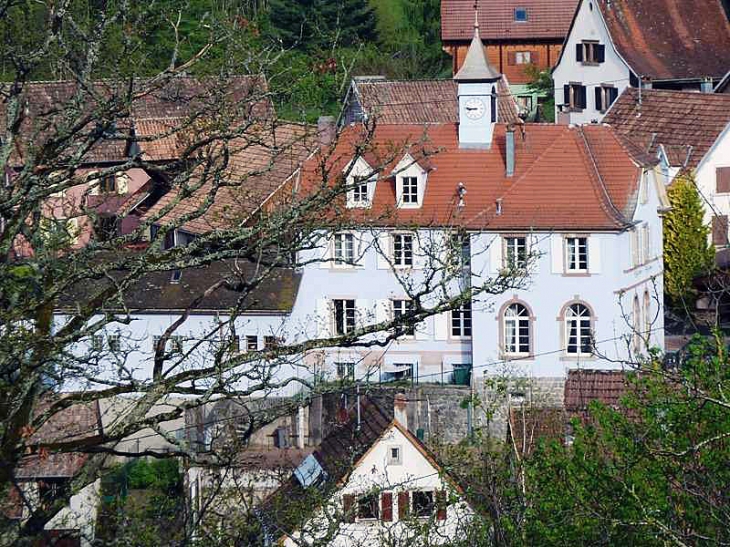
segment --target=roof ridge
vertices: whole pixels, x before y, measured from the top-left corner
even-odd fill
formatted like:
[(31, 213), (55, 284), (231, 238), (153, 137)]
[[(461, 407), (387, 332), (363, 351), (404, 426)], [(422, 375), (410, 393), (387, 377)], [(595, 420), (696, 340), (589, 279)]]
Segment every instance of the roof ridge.
[[(607, 207), (613, 215), (618, 224), (623, 225), (629, 224), (624, 215), (620, 212), (611, 199), (610, 194), (601, 175), (596, 159), (583, 129), (581, 126), (577, 126), (577, 131), (581, 138), (584, 147), (588, 155), (592, 169), (592, 174), (594, 174), (604, 199), (600, 201), (602, 207), (608, 213)], [(630, 157), (627, 151), (624, 152)]]

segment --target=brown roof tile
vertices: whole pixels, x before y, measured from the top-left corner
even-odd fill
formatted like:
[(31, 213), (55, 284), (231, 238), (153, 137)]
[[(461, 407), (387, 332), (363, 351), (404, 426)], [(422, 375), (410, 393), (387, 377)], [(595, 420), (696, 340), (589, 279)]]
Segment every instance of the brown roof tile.
[(705, 77), (722, 78), (730, 67), (730, 22), (719, 0), (594, 0), (600, 8), (615, 47), (637, 76), (645, 76), (655, 80), (699, 78)]
[[(381, 125), (376, 128), (373, 147), (368, 156), (372, 168), (382, 168), (371, 209), (349, 210), (354, 219), (371, 220), (376, 216), (379, 224), (416, 223), (424, 225), (458, 225), (474, 229), (594, 229), (615, 230), (625, 226), (633, 211), (641, 164), (630, 155), (610, 127), (601, 126), (581, 128), (549, 124), (524, 124), (524, 137), (519, 128), (515, 137), (515, 174), (511, 177), (505, 176), (505, 124), (496, 124), (492, 146), (488, 149), (459, 148), (457, 124), (432, 125)], [(416, 209), (395, 209), (395, 186), (392, 171), (407, 149), (415, 159), (427, 155), (432, 169), (429, 173), (423, 206)], [(363, 142), (363, 130), (353, 126), (343, 133), (334, 158), (341, 164), (333, 169), (343, 168), (354, 154), (354, 148)], [(314, 160), (305, 173), (305, 185), (318, 186)], [(460, 181), (467, 189), (463, 207), (458, 207), (457, 188)], [(501, 213), (497, 215), (496, 202), (501, 199)]]
[(672, 165), (695, 168), (730, 122), (730, 94), (722, 94), (653, 90), (642, 90), (640, 98), (638, 89), (627, 88), (612, 106), (603, 121), (613, 127), (618, 133), (639, 145), (646, 152), (656, 155), (659, 146), (663, 144)]
[(620, 399), (627, 393), (629, 385), (626, 373), (621, 371), (591, 370), (570, 370), (565, 385), (564, 399), (565, 409), (570, 413), (586, 411), (591, 401), (599, 401), (611, 407), (619, 407)]
[[(246, 137), (229, 144), (232, 152), (226, 172), (225, 184), (215, 189), (212, 182), (206, 182), (190, 196), (179, 201), (169, 213), (154, 222), (161, 225), (198, 210), (215, 190), (214, 200), (204, 214), (183, 224), (180, 229), (193, 234), (207, 233), (213, 230), (231, 228), (243, 222), (278, 188), (293, 176), (312, 151), (315, 143), (313, 130), (308, 126), (296, 124), (282, 124), (273, 129), (268, 125), (261, 127), (259, 132), (249, 132)], [(179, 197), (179, 191), (174, 187), (157, 201), (143, 216), (143, 220), (152, 219)], [(195, 176), (188, 184), (195, 184)]]
[[(410, 81), (392, 80), (363, 80), (354, 82), (355, 90), (359, 98), (363, 111), (376, 119), (377, 123), (390, 124), (453, 123), (458, 121), (458, 102), (457, 97), (458, 85), (452, 78), (443, 80), (414, 80)], [(498, 120), (507, 123), (518, 121), (518, 111), (516, 103), (509, 89), (506, 79), (502, 77), (498, 83)]]
[[(489, 0), (478, 3), (478, 16), (481, 38), (485, 41), (494, 41), (536, 39), (565, 39), (579, 0)], [(443, 41), (470, 41), (473, 35), (474, 21), (474, 0), (441, 0), (441, 35)], [(515, 21), (514, 13), (516, 8), (527, 8), (528, 19), (526, 22)]]

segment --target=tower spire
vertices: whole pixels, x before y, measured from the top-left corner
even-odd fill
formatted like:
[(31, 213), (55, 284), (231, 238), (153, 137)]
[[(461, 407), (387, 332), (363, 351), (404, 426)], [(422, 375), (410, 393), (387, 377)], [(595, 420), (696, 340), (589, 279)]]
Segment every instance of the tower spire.
[(484, 51), (484, 47), (480, 37), (478, 15), (478, 0), (474, 0), (474, 34), (463, 64), (461, 68), (454, 77), (454, 80), (463, 82), (470, 81), (493, 81), (498, 80), (501, 76), (489, 63)]

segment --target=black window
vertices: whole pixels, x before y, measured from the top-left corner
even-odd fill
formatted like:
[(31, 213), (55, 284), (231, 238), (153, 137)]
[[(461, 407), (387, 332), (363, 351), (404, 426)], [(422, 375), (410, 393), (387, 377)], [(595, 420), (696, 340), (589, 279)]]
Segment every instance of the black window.
[(117, 193), (117, 182), (115, 174), (111, 174), (103, 176), (99, 181), (99, 185), (98, 187), (100, 193)]
[(68, 479), (64, 478), (45, 478), (45, 479), (38, 481), (38, 493), (42, 506), (47, 507), (51, 505), (56, 500), (63, 499), (70, 496), (70, 484)]
[(509, 237), (505, 238), (505, 264), (507, 268), (514, 269), (524, 268), (527, 263), (527, 238), (522, 236), (520, 237)]
[(393, 237), (393, 261), (396, 266), (413, 266), (413, 234), (395, 234)]
[(612, 86), (601, 85), (595, 88), (595, 109), (601, 112), (606, 112), (611, 105), (616, 99), (618, 95), (618, 90)]
[(115, 352), (119, 352), (121, 349), (120, 335), (108, 335), (107, 340), (108, 346), (110, 351)]
[(517, 7), (514, 11), (514, 20), (517, 22), (526, 22), (528, 19), (528, 15), (527, 8), (523, 7)]
[(402, 177), (402, 202), (405, 204), (418, 204), (418, 177)]
[[(396, 321), (405, 316), (413, 312), (414, 308), (413, 301), (409, 300), (393, 300), (393, 316)], [(415, 334), (415, 328), (413, 324), (402, 324), (395, 327), (395, 329), (397, 334), (401, 335), (412, 336)]]
[(377, 519), (379, 516), (379, 496), (373, 494), (371, 495), (358, 497), (357, 510), (358, 519)]
[(435, 507), (434, 500), (434, 493), (431, 491), (414, 491), (412, 494), (412, 498), (413, 514), (417, 517), (430, 517), (434, 512)]
[(264, 349), (269, 350), (277, 349), (280, 343), (279, 339), (275, 336), (264, 336)]
[(100, 216), (97, 220), (95, 230), (98, 240), (104, 242), (109, 241), (120, 234), (120, 221), (118, 217), (114, 216)]
[(255, 335), (247, 335), (246, 338), (246, 350), (249, 351), (256, 351), (258, 348), (258, 337)]
[(452, 336), (457, 337), (468, 337), (472, 335), (472, 318), (471, 303), (465, 303), (462, 307), (452, 310), (451, 314), (452, 332)]
[(345, 335), (355, 330), (355, 300), (334, 300), (334, 311), (335, 333), (338, 335)]
[(565, 239), (566, 259), (566, 270), (569, 272), (584, 272), (588, 270), (588, 241), (586, 237), (569, 237)]
[(336, 362), (337, 375), (339, 379), (346, 380), (354, 380), (355, 374), (355, 363), (351, 362)]
[(605, 46), (596, 42), (590, 41), (583, 41), (583, 42), (576, 44), (576, 60), (584, 64), (597, 64), (605, 62)]
[(580, 110), (585, 109), (587, 104), (586, 97), (586, 87), (580, 83), (572, 83), (564, 85), (564, 104), (572, 110)]

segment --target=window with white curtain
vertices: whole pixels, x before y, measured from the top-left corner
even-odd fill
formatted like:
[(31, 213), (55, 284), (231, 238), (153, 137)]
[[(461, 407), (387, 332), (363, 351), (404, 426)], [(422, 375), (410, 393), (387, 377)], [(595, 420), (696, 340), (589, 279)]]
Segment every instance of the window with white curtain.
[(570, 355), (591, 355), (593, 352), (592, 327), (592, 322), (591, 313), (588, 307), (583, 304), (577, 303), (569, 305), (565, 313), (565, 330), (566, 352)]
[(511, 355), (526, 355), (530, 353), (530, 316), (529, 312), (525, 306), (518, 303), (514, 303), (507, 307), (504, 313), (503, 319), (504, 349), (505, 353)]

